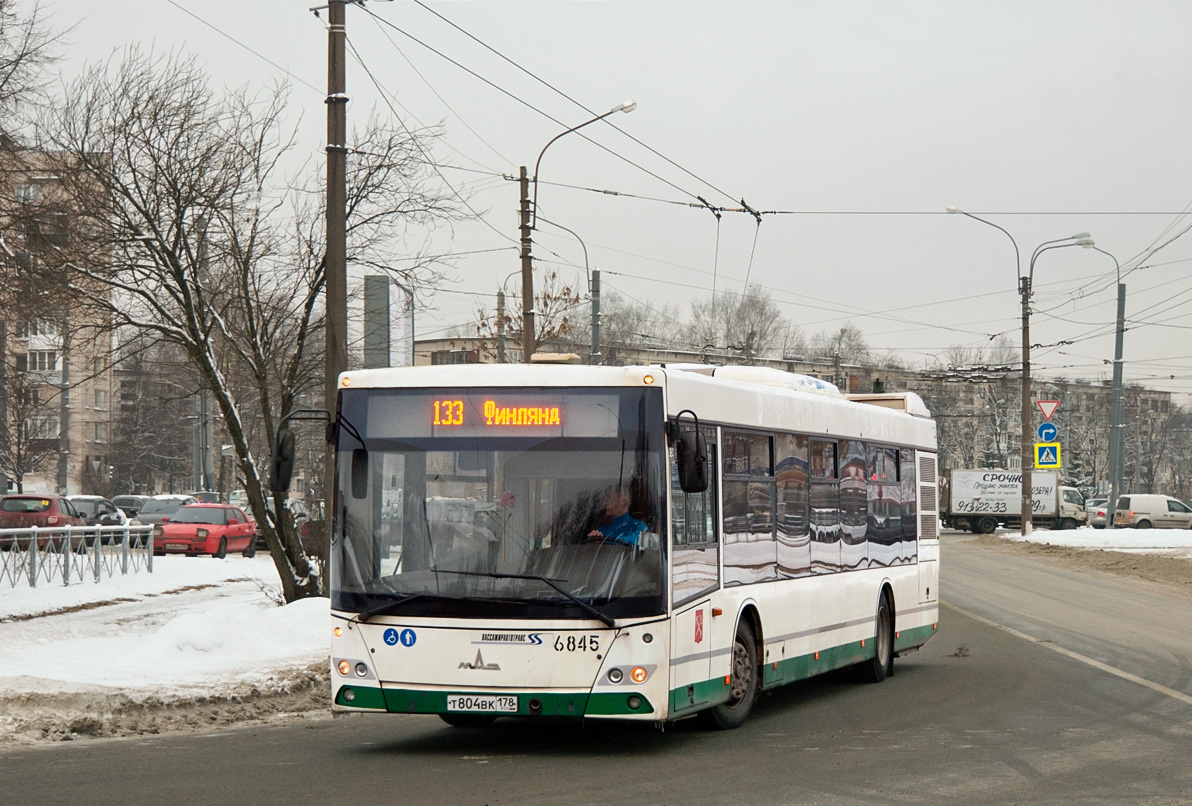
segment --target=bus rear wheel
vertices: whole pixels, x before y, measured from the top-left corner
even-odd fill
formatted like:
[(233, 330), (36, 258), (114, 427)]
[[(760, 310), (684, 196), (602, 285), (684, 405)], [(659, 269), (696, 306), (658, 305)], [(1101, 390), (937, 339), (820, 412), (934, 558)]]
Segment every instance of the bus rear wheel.
[(756, 698), (758, 686), (758, 671), (756, 641), (751, 627), (743, 621), (738, 623), (733, 645), (729, 700), (701, 713), (708, 727), (723, 730), (735, 729), (746, 721)]
[(454, 712), (438, 714), (444, 722), (453, 727), (466, 728), (478, 728), (490, 726), (498, 717), (487, 714), (467, 713), (457, 713)]
[(879, 599), (875, 623), (874, 654), (872, 658), (857, 665), (858, 676), (863, 682), (879, 683), (893, 674), (893, 612), (887, 593), (883, 591)]

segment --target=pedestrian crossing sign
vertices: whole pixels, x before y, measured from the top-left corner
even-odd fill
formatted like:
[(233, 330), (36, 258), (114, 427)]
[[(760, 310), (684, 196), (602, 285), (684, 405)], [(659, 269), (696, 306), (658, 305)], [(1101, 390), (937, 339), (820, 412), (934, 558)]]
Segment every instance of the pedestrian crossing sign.
[(1061, 444), (1057, 442), (1035, 443), (1035, 465), (1036, 469), (1057, 469), (1061, 467)]

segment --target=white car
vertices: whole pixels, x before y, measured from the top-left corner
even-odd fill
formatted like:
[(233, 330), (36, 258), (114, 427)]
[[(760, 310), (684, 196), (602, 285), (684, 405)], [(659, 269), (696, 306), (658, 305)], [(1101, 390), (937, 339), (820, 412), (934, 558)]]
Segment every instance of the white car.
[(1133, 494), (1118, 497), (1114, 520), (1115, 527), (1144, 529), (1155, 528), (1168, 528), (1187, 529), (1192, 528), (1192, 508), (1181, 501), (1170, 496), (1154, 494)]

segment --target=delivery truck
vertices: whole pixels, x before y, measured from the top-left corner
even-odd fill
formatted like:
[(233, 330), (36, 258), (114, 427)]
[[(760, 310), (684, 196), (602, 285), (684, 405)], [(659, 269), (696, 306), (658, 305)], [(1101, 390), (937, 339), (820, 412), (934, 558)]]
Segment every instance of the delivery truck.
[[(994, 532), (997, 527), (1021, 528), (1022, 475), (1020, 471), (989, 469), (954, 469), (945, 476), (946, 489), (941, 520), (946, 527), (986, 534)], [(1076, 488), (1059, 485), (1057, 474), (1049, 471), (1031, 471), (1032, 499), (1032, 524), (1043, 528), (1072, 529), (1084, 524), (1087, 519), (1083, 496)]]

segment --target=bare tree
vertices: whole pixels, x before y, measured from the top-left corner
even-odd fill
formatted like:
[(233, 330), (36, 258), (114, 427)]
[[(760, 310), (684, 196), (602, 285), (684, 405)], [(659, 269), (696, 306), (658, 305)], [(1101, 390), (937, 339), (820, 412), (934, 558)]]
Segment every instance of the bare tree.
[[(535, 326), (535, 344), (560, 350), (573, 350), (584, 356), (588, 354), (591, 343), (583, 338), (587, 332), (585, 314), (590, 310), (588, 304), (582, 302), (579, 290), (562, 279), (556, 271), (550, 271), (539, 279), (534, 297)], [(494, 357), (502, 326), (507, 345), (520, 345), (523, 328), (523, 308), (520, 298), (509, 297), (503, 319), (483, 306), (478, 309), (474, 334), (485, 340), (485, 351)]]
[(822, 360), (835, 361), (846, 364), (865, 364), (868, 359), (869, 348), (859, 327), (850, 322), (835, 331), (825, 331), (818, 334), (811, 340), (811, 353)]
[(729, 350), (739, 355), (744, 363), (748, 364), (758, 357), (774, 354), (782, 347), (787, 336), (788, 323), (766, 290), (761, 285), (752, 285), (742, 294), (720, 293), (706, 299), (694, 301), (691, 306), (691, 321), (687, 331), (687, 339), (692, 346), (701, 351), (710, 348)]
[[(198, 389), (206, 389), (222, 418), (251, 507), (278, 568), (286, 601), (321, 593), (320, 576), (286, 518), (270, 515), (265, 502), (262, 454), (300, 394), (319, 395), (325, 252), (319, 193), (288, 188), (314, 186), (315, 180), (292, 182), (281, 175), (281, 166), (294, 141), (282, 119), (288, 96), (284, 86), (266, 92), (218, 94), (191, 58), (146, 55), (132, 48), (111, 64), (94, 67), (66, 88), (62, 102), (42, 119), (40, 129), (73, 204), (79, 237), (66, 261), (82, 288), (102, 287), (88, 294), (90, 304), (107, 311), (121, 328), (177, 347), (191, 363)], [(412, 224), (428, 224), (456, 214), (450, 197), (428, 190), (424, 182), (430, 134), (386, 130), (376, 121), (358, 138), (349, 172), (349, 260), (387, 269), (385, 258)], [(285, 512), (280, 493), (273, 509)], [(420, 273), (404, 278), (416, 284)]]
[(615, 293), (606, 293), (602, 299), (601, 328), (602, 356), (605, 364), (616, 365), (624, 363), (628, 354), (645, 349), (667, 349), (687, 346), (683, 337), (683, 324), (677, 308), (671, 302), (658, 309), (649, 303), (637, 302)]
[(8, 134), (15, 129), (11, 116), (18, 104), (27, 101), (43, 87), (46, 67), (56, 59), (56, 49), (62, 35), (53, 31), (47, 25), (39, 3), (34, 2), (25, 15), (20, 12), (20, 4), (14, 0), (0, 0), (0, 122), (0, 132)]

